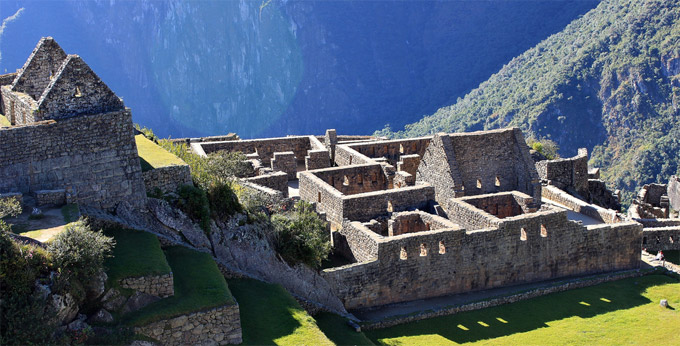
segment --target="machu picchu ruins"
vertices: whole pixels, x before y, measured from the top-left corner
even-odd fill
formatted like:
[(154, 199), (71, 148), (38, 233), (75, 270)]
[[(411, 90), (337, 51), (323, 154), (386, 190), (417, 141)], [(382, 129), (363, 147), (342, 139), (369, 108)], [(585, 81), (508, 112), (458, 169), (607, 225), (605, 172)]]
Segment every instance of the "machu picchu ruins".
[[(336, 312), (367, 329), (400, 323), (398, 318), (388, 321), (361, 321), (361, 312), (402, 303), (517, 286), (557, 282), (556, 287), (523, 298), (509, 297), (493, 304), (501, 304), (574, 287), (578, 287), (640, 275), (645, 263), (641, 258), (642, 251), (680, 250), (680, 181), (674, 175), (667, 184), (645, 184), (626, 214), (622, 213), (619, 192), (608, 190), (597, 168), (588, 166), (588, 151), (580, 148), (574, 157), (548, 160), (532, 151), (519, 127), (461, 133), (439, 133), (419, 138), (391, 139), (372, 136), (339, 134), (331, 128), (325, 134), (242, 140), (234, 135), (167, 140), (199, 158), (221, 153), (241, 153), (248, 171), (234, 180), (236, 185), (270, 204), (289, 208), (300, 200), (309, 203), (327, 226), (332, 261), (319, 269), (285, 263), (244, 212), (219, 220), (213, 217), (205, 223), (169, 203), (183, 186), (193, 187), (191, 167), (134, 128), (131, 111), (79, 56), (65, 53), (51, 36), (41, 39), (22, 68), (0, 77), (1, 95), (0, 110), (10, 125), (0, 127), (0, 199), (15, 198), (31, 208), (52, 208), (75, 203), (93, 227), (135, 229), (152, 235), (159, 254), (173, 245), (197, 250), (211, 262), (220, 279), (248, 277), (282, 285), (308, 310)], [(242, 343), (239, 302), (232, 298), (216, 306), (135, 326), (135, 332), (165, 344)], [(121, 278), (116, 284), (154, 302), (174, 295), (173, 271), (166, 271), (147, 276)], [(141, 144), (161, 150), (171, 163), (155, 165), (142, 155)], [(127, 300), (114, 293), (99, 294), (109, 310), (120, 309)]]

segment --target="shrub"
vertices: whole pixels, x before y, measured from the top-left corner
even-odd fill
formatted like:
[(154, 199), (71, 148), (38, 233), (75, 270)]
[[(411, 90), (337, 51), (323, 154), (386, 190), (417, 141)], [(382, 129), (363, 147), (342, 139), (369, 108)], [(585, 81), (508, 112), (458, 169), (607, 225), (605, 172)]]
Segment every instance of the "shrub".
[(48, 243), (48, 251), (52, 254), (52, 258), (56, 267), (60, 270), (62, 276), (68, 280), (74, 279), (81, 283), (87, 282), (92, 276), (98, 274), (103, 268), (104, 259), (110, 256), (112, 249), (115, 244), (114, 239), (104, 235), (101, 231), (95, 232), (90, 230), (89, 226), (82, 219), (66, 226), (64, 231), (54, 237), (54, 239)]
[(529, 147), (545, 156), (547, 159), (551, 160), (559, 158), (559, 153), (558, 155), (559, 147), (555, 141), (545, 138), (538, 140), (532, 137), (528, 137), (526, 141)]
[(224, 183), (220, 182), (211, 185), (208, 190), (207, 195), (209, 202), (211, 213), (213, 218), (225, 218), (243, 210), (237, 196), (232, 188), (230, 183)]
[(326, 223), (316, 214), (312, 205), (303, 201), (296, 203), (294, 212), (286, 214), (274, 214), (271, 219), (276, 234), (275, 241), (275, 247), (278, 253), (289, 263), (304, 263), (311, 267), (315, 268), (319, 267), (322, 261), (327, 258), (330, 252), (330, 238), (326, 228)]
[(211, 214), (210, 210), (209, 201), (207, 195), (203, 189), (190, 185), (183, 185), (177, 190), (180, 197), (178, 201), (178, 207), (192, 218), (199, 221), (200, 226), (207, 235), (210, 231), (210, 218)]
[(207, 163), (208, 171), (213, 177), (215, 179), (222, 181), (228, 181), (233, 179), (234, 177), (241, 178), (253, 176), (254, 172), (252, 164), (242, 152), (233, 152), (219, 151), (219, 152), (209, 154)]
[(0, 218), (3, 218), (7, 216), (17, 216), (23, 211), (19, 202), (16, 198), (12, 197), (13, 198), (8, 198), (0, 199)]

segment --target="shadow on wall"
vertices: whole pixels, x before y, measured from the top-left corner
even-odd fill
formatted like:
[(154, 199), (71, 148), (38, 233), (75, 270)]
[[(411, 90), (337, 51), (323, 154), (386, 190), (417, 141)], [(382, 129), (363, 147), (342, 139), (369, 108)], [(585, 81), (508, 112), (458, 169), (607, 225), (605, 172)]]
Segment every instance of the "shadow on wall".
[(547, 327), (549, 322), (572, 317), (588, 318), (618, 310), (628, 309), (650, 303), (649, 299), (641, 294), (649, 288), (658, 285), (678, 282), (671, 277), (660, 275), (652, 275), (643, 277), (626, 279), (594, 286), (557, 293), (511, 304), (447, 316), (429, 319), (389, 328), (365, 332), (372, 341), (379, 343), (380, 339), (400, 338), (410, 336), (438, 335), (453, 342), (461, 344), (526, 332)]

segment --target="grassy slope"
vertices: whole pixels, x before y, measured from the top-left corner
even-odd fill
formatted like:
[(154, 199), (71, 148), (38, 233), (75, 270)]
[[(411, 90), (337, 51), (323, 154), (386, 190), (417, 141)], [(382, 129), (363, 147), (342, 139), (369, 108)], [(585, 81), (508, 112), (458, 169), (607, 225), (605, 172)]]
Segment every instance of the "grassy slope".
[(624, 192), (624, 201), (629, 201), (638, 186), (650, 182), (667, 180), (670, 175), (678, 173), (680, 124), (675, 104), (680, 100), (680, 75), (670, 75), (664, 65), (678, 56), (677, 48), (680, 41), (680, 3), (671, 1), (605, 0), (596, 8), (535, 47), (514, 59), (497, 73), (454, 105), (442, 108), (434, 114), (406, 127), (404, 131), (384, 134), (400, 137), (420, 135), (442, 131), (464, 131), (515, 126), (541, 137), (553, 138), (562, 148), (563, 156), (575, 155), (577, 147), (587, 147), (593, 151), (593, 162), (604, 169), (603, 178)]
[[(385, 329), (365, 332), (369, 338), (378, 343), (390, 345), (441, 345), (471, 343), (495, 345), (558, 344), (592, 345), (597, 344), (660, 344), (667, 345), (680, 343), (680, 335), (677, 331), (680, 321), (680, 282), (664, 275), (651, 275), (646, 277), (628, 279), (570, 291), (553, 294), (507, 305), (416, 322)], [(659, 306), (660, 299), (668, 299), (671, 309), (666, 309)]]
[(375, 345), (372, 341), (366, 337), (365, 333), (358, 333), (347, 324), (347, 319), (335, 314), (325, 312), (321, 312), (315, 317), (317, 324), (329, 339), (337, 345)]
[(116, 244), (113, 253), (113, 257), (107, 259), (105, 263), (110, 283), (114, 283), (123, 278), (130, 277), (135, 277), (154, 274), (165, 274), (171, 271), (157, 237), (150, 233), (140, 231), (124, 229), (107, 229), (105, 235), (114, 237)]
[(288, 292), (280, 286), (249, 279), (240, 279), (236, 280), (229, 280), (229, 285), (236, 299), (239, 303), (243, 336), (243, 345), (329, 345), (333, 344), (318, 327), (316, 323)]
[(8, 127), (12, 125), (11, 124), (7, 118), (4, 115), (0, 114), (0, 126), (4, 126)]
[(179, 246), (174, 246), (165, 250), (165, 254), (174, 275), (174, 296), (162, 299), (145, 307), (125, 317), (127, 323), (133, 325), (143, 325), (158, 320), (177, 316), (191, 312), (235, 303), (225, 280), (211, 256), (206, 253), (199, 252)]
[(174, 165), (185, 165), (184, 161), (183, 161), (174, 155), (170, 153), (142, 135), (136, 135), (135, 138), (139, 156), (140, 157), (143, 171), (147, 171), (152, 169)]

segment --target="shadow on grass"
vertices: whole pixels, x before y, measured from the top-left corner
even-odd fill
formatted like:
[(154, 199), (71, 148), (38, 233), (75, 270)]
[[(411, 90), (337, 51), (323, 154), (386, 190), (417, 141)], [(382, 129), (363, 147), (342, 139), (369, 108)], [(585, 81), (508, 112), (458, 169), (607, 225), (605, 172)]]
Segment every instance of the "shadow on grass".
[(265, 283), (250, 279), (233, 279), (227, 281), (232, 293), (239, 305), (243, 338), (243, 345), (269, 345), (276, 344), (275, 340), (293, 333), (302, 324), (294, 318), (294, 313), (304, 311), (293, 297), (288, 294), (281, 286)]
[(331, 313), (326, 312), (322, 312), (314, 316), (318, 326), (331, 341), (337, 345), (374, 345), (374, 343), (366, 337), (364, 333), (356, 332), (353, 328), (349, 326), (347, 318)]
[(577, 316), (583, 318), (588, 318), (601, 314), (623, 309), (627, 309), (650, 303), (650, 300), (642, 295), (647, 288), (668, 283), (677, 283), (675, 279), (662, 275), (651, 275), (638, 278), (632, 278), (564, 292), (556, 293), (519, 302), (480, 310), (424, 320), (379, 330), (367, 331), (366, 335), (376, 344), (380, 344), (380, 339), (384, 339), (423, 335), (438, 335), (457, 343), (471, 342), (526, 332), (547, 326), (548, 322)]

